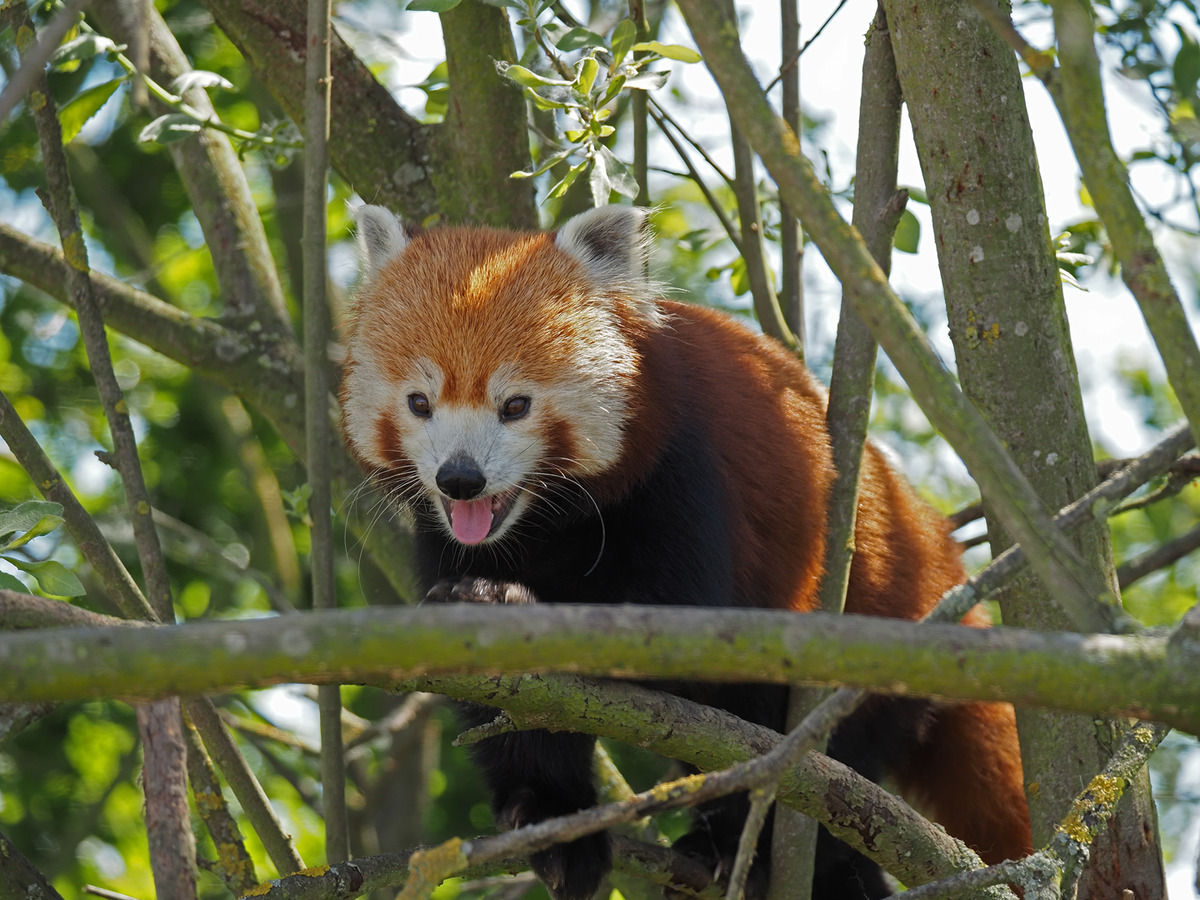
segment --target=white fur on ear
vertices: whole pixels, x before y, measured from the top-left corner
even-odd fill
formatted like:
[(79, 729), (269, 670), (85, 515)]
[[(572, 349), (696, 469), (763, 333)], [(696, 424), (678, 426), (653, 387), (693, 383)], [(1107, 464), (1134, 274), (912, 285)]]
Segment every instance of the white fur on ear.
[(647, 282), (646, 270), (650, 238), (647, 226), (648, 210), (640, 207), (611, 205), (590, 210), (570, 219), (557, 233), (556, 246), (582, 263), (597, 284), (630, 287)]
[(403, 251), (410, 241), (398, 218), (384, 207), (373, 205), (364, 205), (356, 211), (357, 231), (357, 241), (360, 253), (361, 273), (364, 279), (372, 277), (390, 260)]

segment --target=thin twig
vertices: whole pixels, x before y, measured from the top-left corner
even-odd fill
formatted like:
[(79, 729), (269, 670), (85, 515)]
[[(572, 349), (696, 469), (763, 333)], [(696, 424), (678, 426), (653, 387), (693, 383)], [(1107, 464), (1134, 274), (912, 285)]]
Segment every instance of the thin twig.
[[(330, 437), (328, 343), (331, 332), (327, 297), (326, 242), (330, 97), (331, 0), (309, 0), (307, 8), (306, 57), (304, 188), (304, 314), (306, 461), (312, 496), (310, 503), (313, 609), (331, 609), (337, 606), (333, 569), (329, 441)], [(326, 832), (326, 859), (331, 862), (349, 858), (349, 828), (345, 794), (345, 764), (341, 728), (341, 699), (338, 685), (323, 685), (318, 688), (321, 746), (322, 806)]]
[[(749, 143), (736, 123), (730, 110), (730, 137), (734, 160), (733, 190), (736, 197), (742, 245), (741, 257), (744, 263), (756, 317), (762, 330), (790, 348), (796, 348), (796, 338), (786, 322), (774, 289), (763, 244), (763, 227), (755, 173), (755, 157)], [(720, 0), (726, 26), (736, 28), (736, 15), (732, 0)]]
[[(1061, 510), (1053, 519), (1054, 527), (1063, 531), (1079, 526), (1095, 517), (1106, 517), (1115, 503), (1170, 467), (1177, 458), (1192, 446), (1193, 442), (1187, 422), (1175, 427), (1157, 444), (1079, 499)], [(1009, 579), (1028, 562), (1020, 544), (1011, 546), (993, 560), (987, 567), (947, 593), (925, 621), (958, 621), (977, 603)]]
[(1138, 580), (1150, 574), (1173, 564), (1177, 561), (1200, 547), (1200, 525), (1189, 531), (1121, 564), (1117, 569), (1118, 586), (1123, 590)]
[[(805, 326), (803, 304), (802, 260), (803, 244), (803, 231), (795, 213), (786, 202), (780, 201), (781, 284), (780, 303), (784, 318), (796, 339), (798, 356), (803, 360), (805, 353)], [(781, 114), (784, 120), (798, 137), (802, 132), (799, 66), (794, 66), (780, 74), (782, 81)], [(798, 59), (800, 28), (796, 0), (780, 0), (781, 24), (781, 57), (786, 59), (794, 54)]]
[(425, 692), (415, 692), (406, 698), (402, 704), (382, 719), (376, 722), (356, 735), (347, 744), (347, 750), (352, 750), (384, 735), (392, 735), (407, 728), (427, 714), (430, 710), (443, 702), (443, 698), (439, 695)]
[(664, 107), (651, 97), (651, 106), (659, 118), (666, 122), (686, 141), (731, 189), (733, 185), (733, 177), (724, 171), (708, 153), (706, 149), (697, 140), (690, 136), (682, 126)]
[(742, 254), (742, 240), (737, 228), (729, 218), (720, 202), (712, 192), (693, 164), (686, 150), (668, 127), (668, 120), (657, 109), (651, 108), (650, 113), (661, 132), (672, 146), (687, 169), (687, 175), (699, 189), (738, 253)]
[[(30, 102), (41, 148), (47, 190), (43, 198), (56, 227), (68, 262), (68, 286), (76, 302), (76, 313), (91, 369), (109, 427), (133, 525), (138, 553), (146, 582), (148, 599), (160, 622), (174, 621), (169, 578), (155, 527), (128, 409), (114, 372), (101, 311), (91, 288), (87, 254), (73, 190), (69, 178), (57, 108), (40, 65), (30, 87)], [(158, 895), (181, 898), (195, 897), (195, 845), (186, 799), (186, 776), (179, 702), (175, 697), (139, 706), (137, 716), (147, 777), (143, 779), (147, 809), (146, 821), (153, 877)], [(17, 21), (18, 46), (27, 53), (33, 25), (25, 12), (25, 21)]]
[(781, 65), (779, 73), (764, 87), (764, 93), (770, 92), (792, 69), (796, 67), (802, 55), (821, 35), (825, 29), (841, 11), (845, 6), (848, 0), (840, 0), (838, 6), (833, 10), (816, 30), (811, 38)]
[(20, 67), (11, 75), (0, 94), (0, 125), (4, 122), (33, 85), (38, 76), (43, 74), (46, 63), (57, 49), (66, 33), (77, 24), (81, 12), (90, 0), (67, 0), (53, 20), (41, 30), (36, 44), (28, 49), (22, 56)]

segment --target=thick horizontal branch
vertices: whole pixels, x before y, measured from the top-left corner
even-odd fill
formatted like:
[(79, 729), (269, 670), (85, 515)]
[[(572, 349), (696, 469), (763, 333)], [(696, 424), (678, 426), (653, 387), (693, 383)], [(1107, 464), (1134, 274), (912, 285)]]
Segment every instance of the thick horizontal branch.
[(571, 672), (603, 676), (850, 685), (888, 693), (999, 701), (1103, 715), (1126, 715), (1161, 721), (1190, 732), (1200, 731), (1200, 681), (1179, 676), (1200, 666), (1200, 650), (1188, 641), (1169, 645), (1166, 636), (1123, 636), (1036, 632), (1010, 628), (976, 629), (879, 619), (751, 610), (610, 606), (481, 607), (471, 605), (319, 612), (252, 621), (203, 623), (134, 630), (123, 628), (39, 630), (0, 635), (0, 701), (74, 700), (98, 697), (148, 698), (290, 682), (378, 681), (445, 672), (504, 673)]

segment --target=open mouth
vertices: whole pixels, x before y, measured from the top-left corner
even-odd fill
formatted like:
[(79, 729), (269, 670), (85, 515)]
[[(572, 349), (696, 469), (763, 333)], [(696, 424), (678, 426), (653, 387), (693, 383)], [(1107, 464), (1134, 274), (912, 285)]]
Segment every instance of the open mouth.
[(453, 536), (461, 543), (467, 545), (479, 544), (496, 532), (512, 509), (519, 490), (515, 488), (506, 492), (487, 497), (470, 500), (450, 500), (441, 498)]

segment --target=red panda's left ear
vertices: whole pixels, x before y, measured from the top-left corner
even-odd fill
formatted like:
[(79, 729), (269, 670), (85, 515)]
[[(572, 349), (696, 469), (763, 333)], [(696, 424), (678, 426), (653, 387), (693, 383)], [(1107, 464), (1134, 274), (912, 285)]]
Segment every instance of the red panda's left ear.
[(572, 218), (557, 233), (555, 241), (559, 249), (578, 260), (599, 286), (608, 284), (626, 286), (645, 282), (650, 237), (647, 225), (648, 210), (638, 207), (613, 205), (594, 209)]
[(357, 240), (360, 252), (361, 275), (364, 281), (372, 277), (391, 259), (403, 251), (409, 242), (409, 238), (398, 218), (383, 206), (365, 205), (358, 209), (355, 215), (357, 224)]

